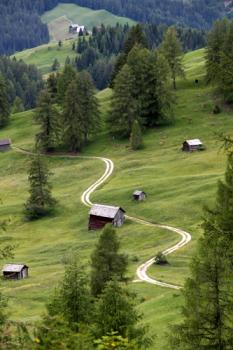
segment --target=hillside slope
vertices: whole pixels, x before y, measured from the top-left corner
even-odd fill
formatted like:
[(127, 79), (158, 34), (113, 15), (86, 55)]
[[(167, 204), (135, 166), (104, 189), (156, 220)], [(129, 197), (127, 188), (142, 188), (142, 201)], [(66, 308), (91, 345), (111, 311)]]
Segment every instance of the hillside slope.
[[(196, 246), (196, 242), (201, 233), (202, 209), (203, 205), (212, 204), (218, 179), (222, 178), (225, 165), (225, 155), (219, 151), (220, 144), (215, 131), (227, 132), (232, 129), (232, 112), (224, 111), (218, 116), (212, 115), (213, 105), (211, 89), (204, 85), (204, 51), (200, 50), (185, 55), (186, 79), (178, 82), (177, 101), (175, 112), (176, 122), (172, 126), (148, 131), (144, 137), (144, 148), (136, 153), (129, 150), (127, 142), (113, 140), (104, 132), (84, 150), (83, 155), (106, 156), (115, 162), (115, 172), (108, 182), (92, 195), (92, 202), (120, 205), (131, 215), (154, 222), (163, 223), (182, 228), (192, 233), (193, 239), (191, 243), (169, 257), (170, 266), (165, 267), (153, 266), (149, 272), (151, 276), (166, 282), (182, 285), (189, 272), (188, 266)], [(64, 264), (72, 252), (76, 252), (83, 263), (89, 264), (89, 257), (100, 232), (87, 232), (88, 209), (82, 205), (80, 198), (83, 191), (102, 175), (105, 166), (100, 161), (88, 159), (48, 158), (53, 175), (54, 196), (60, 201), (56, 215), (36, 222), (24, 222), (23, 205), (28, 195), (28, 189), (26, 169), (29, 158), (13, 150), (0, 155), (2, 168), (0, 176), (2, 201), (0, 219), (11, 218), (6, 232), (1, 235), (1, 241), (16, 244), (14, 261), (29, 264), (30, 279), (16, 282), (3, 282), (2, 290), (9, 298), (12, 319), (32, 321), (39, 318), (44, 309), (44, 305), (64, 270)], [(152, 332), (157, 334), (156, 345), (160, 350), (167, 350), (165, 333), (168, 325), (180, 319), (179, 307), (182, 303), (182, 292), (161, 288), (143, 283), (130, 283), (131, 288), (138, 293), (141, 303), (139, 307), (144, 313), (146, 322), (150, 325)], [(160, 251), (172, 245), (180, 239), (176, 234), (162, 230), (127, 222), (118, 232), (122, 245), (122, 250), (130, 256), (129, 278), (133, 281), (137, 266)], [(37, 128), (33, 122), (31, 111), (12, 116), (12, 124), (0, 132), (0, 138), (11, 137), (16, 146), (31, 149)], [(206, 151), (190, 154), (179, 151), (184, 139), (199, 137), (206, 146)], [(98, 94), (103, 118), (107, 115), (111, 93), (109, 89)], [(136, 203), (131, 200), (132, 191), (140, 187), (149, 195), (144, 203)], [(199, 79), (198, 87), (193, 81)]]
[(45, 12), (41, 18), (44, 23), (48, 24), (49, 31), (51, 39), (57, 41), (66, 39), (72, 37), (68, 32), (68, 28), (70, 23), (77, 23), (80, 25), (84, 25), (88, 30), (92, 30), (93, 26), (100, 26), (101, 24), (115, 26), (117, 23), (122, 24), (127, 24), (132, 25), (136, 23), (136, 22), (128, 18), (120, 17), (116, 16), (109, 12), (105, 10), (96, 10), (96, 11), (83, 7), (78, 6), (74, 4), (60, 4), (52, 10)]

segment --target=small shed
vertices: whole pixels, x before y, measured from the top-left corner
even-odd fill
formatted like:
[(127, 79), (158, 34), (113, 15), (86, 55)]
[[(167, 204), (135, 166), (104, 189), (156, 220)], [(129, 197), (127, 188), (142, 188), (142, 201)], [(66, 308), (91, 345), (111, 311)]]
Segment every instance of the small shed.
[(9, 149), (10, 149), (11, 145), (11, 140), (9, 139), (3, 139), (1, 140), (0, 141), (0, 151), (5, 151)]
[(18, 279), (16, 280), (27, 278), (28, 276), (28, 271), (29, 267), (27, 265), (21, 264), (7, 264), (3, 267), (2, 271), (3, 273), (3, 277), (6, 279)]
[(137, 201), (142, 201), (146, 199), (146, 194), (145, 192), (140, 190), (135, 190), (137, 191), (134, 191), (133, 195), (133, 199)]
[(198, 139), (191, 139), (193, 140), (188, 140), (184, 141), (182, 149), (184, 151), (195, 151), (203, 149), (203, 143)]
[(116, 227), (121, 227), (123, 224), (125, 220), (125, 210), (120, 207), (110, 206), (106, 205), (94, 204), (91, 209), (89, 213), (89, 230), (95, 230), (102, 229), (106, 224), (111, 223)]

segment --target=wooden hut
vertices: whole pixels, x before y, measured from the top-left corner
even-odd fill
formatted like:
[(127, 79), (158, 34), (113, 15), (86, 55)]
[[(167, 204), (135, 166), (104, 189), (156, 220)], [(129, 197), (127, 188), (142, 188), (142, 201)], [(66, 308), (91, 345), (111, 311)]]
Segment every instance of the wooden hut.
[(29, 267), (27, 265), (19, 264), (7, 264), (3, 267), (2, 271), (3, 273), (3, 277), (6, 279), (17, 279), (15, 280), (23, 279), (28, 277), (28, 271)]
[(184, 151), (197, 151), (203, 149), (203, 143), (198, 139), (191, 139), (193, 140), (188, 140), (184, 141), (182, 149)]
[(137, 201), (142, 201), (146, 199), (146, 194), (145, 192), (140, 190), (135, 190), (137, 191), (134, 191), (133, 195), (133, 199)]
[(123, 224), (125, 220), (125, 211), (120, 207), (110, 206), (106, 205), (94, 204), (91, 209), (89, 213), (89, 230), (95, 230), (102, 229), (106, 224), (111, 223), (116, 227), (121, 227)]
[(11, 144), (11, 140), (9, 139), (4, 139), (0, 140), (0, 151), (5, 151), (10, 149)]

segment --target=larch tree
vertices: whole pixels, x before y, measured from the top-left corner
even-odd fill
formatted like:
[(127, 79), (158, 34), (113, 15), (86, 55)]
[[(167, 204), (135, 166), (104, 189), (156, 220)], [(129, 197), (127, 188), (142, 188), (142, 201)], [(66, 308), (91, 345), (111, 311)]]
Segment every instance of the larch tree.
[(29, 192), (30, 196), (28, 200), (25, 205), (26, 217), (30, 220), (38, 219), (51, 213), (53, 210), (56, 203), (55, 199), (51, 196), (51, 185), (49, 181), (49, 178), (51, 174), (48, 169), (45, 160), (37, 153), (31, 157), (28, 179), (30, 186)]
[(3, 79), (0, 74), (0, 128), (1, 128), (7, 125), (9, 121), (10, 111), (10, 105), (8, 100), (6, 83), (4, 79)]
[(133, 124), (139, 113), (139, 108), (137, 100), (133, 95), (133, 91), (136, 83), (136, 79), (132, 72), (131, 68), (126, 64), (117, 76), (115, 81), (112, 100), (111, 103), (111, 113), (109, 113), (108, 121), (109, 127), (111, 133), (116, 134), (121, 137), (129, 137), (131, 133)]
[(94, 324), (94, 333), (97, 338), (100, 338), (112, 332), (115, 332), (123, 338), (127, 338), (131, 341), (135, 341), (139, 349), (147, 349), (151, 344), (151, 340), (147, 335), (147, 328), (144, 326), (140, 326), (139, 323), (142, 317), (136, 309), (135, 294), (132, 294), (126, 287), (121, 285), (115, 278), (107, 283), (100, 297), (96, 303), (96, 311), (93, 318)]
[(120, 247), (120, 243), (115, 229), (111, 225), (107, 225), (104, 229), (101, 235), (94, 251), (91, 257), (91, 287), (92, 295), (96, 297), (101, 294), (107, 282), (114, 278), (118, 278), (119, 280), (123, 280), (127, 267), (127, 257), (119, 252)]
[(57, 144), (58, 144), (61, 133), (61, 118), (57, 108), (54, 104), (51, 95), (48, 90), (44, 90), (41, 94), (38, 101), (37, 107), (34, 113), (34, 118), (37, 123), (40, 127), (40, 131), (36, 136), (36, 142), (39, 148), (44, 151), (53, 151)]
[(70, 83), (75, 79), (77, 71), (70, 65), (65, 65), (65, 66), (62, 72), (58, 75), (57, 84), (57, 98), (59, 103), (63, 105), (65, 101), (65, 97)]
[(171, 72), (171, 75), (174, 89), (176, 89), (176, 82), (177, 76), (184, 76), (184, 69), (182, 59), (183, 61), (183, 52), (181, 43), (177, 35), (177, 32), (175, 27), (169, 27), (164, 36), (164, 39), (161, 45), (161, 50), (167, 61)]
[(184, 320), (182, 324), (173, 328), (171, 340), (172, 349), (201, 350), (211, 349), (216, 350), (229, 350), (233, 348), (233, 239), (233, 155), (229, 154), (228, 161), (225, 177), (225, 181), (220, 181), (218, 187), (217, 200), (214, 210), (207, 210), (204, 225), (204, 234), (199, 243), (197, 254), (192, 263), (191, 272), (191, 277), (187, 281), (184, 288), (185, 304), (183, 311)]

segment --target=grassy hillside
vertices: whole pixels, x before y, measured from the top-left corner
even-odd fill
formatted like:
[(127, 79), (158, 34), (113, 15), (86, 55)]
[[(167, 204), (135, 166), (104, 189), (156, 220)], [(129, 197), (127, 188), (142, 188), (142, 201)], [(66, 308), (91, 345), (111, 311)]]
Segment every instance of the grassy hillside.
[(42, 17), (42, 21), (48, 24), (51, 39), (56, 41), (65, 39), (70, 38), (70, 34), (68, 32), (68, 28), (70, 23), (77, 23), (80, 25), (84, 25), (88, 30), (92, 30), (93, 26), (98, 26), (102, 24), (114, 26), (116, 23), (134, 25), (136, 22), (128, 18), (116, 16), (105, 10), (99, 10), (95, 11), (90, 9), (78, 6), (74, 4), (60, 4), (52, 10), (45, 13)]
[[(112, 159), (115, 164), (115, 172), (111, 179), (91, 197), (95, 202), (121, 205), (129, 214), (155, 222), (173, 225), (184, 229), (192, 233), (193, 239), (189, 245), (169, 256), (170, 265), (166, 267), (152, 267), (148, 273), (164, 281), (182, 285), (189, 272), (188, 266), (195, 249), (197, 239), (201, 236), (202, 206), (213, 202), (218, 178), (222, 178), (225, 165), (225, 155), (219, 151), (220, 144), (216, 135), (216, 131), (226, 132), (232, 129), (232, 113), (225, 111), (218, 116), (212, 115), (213, 103), (210, 88), (204, 85), (204, 68), (203, 49), (186, 55), (185, 62), (187, 77), (178, 83), (177, 100), (175, 111), (175, 122), (172, 126), (148, 131), (144, 138), (144, 148), (136, 153), (129, 150), (127, 142), (118, 142), (104, 133), (84, 151), (84, 155), (103, 155)], [(54, 174), (53, 179), (54, 195), (59, 202), (56, 215), (36, 222), (24, 222), (23, 205), (28, 195), (28, 189), (26, 169), (29, 157), (11, 151), (0, 155), (2, 171), (0, 175), (2, 204), (0, 210), (0, 219), (11, 218), (7, 231), (0, 236), (2, 241), (16, 245), (14, 262), (28, 263), (30, 276), (28, 280), (13, 282), (2, 282), (2, 290), (9, 298), (11, 318), (29, 321), (38, 319), (44, 310), (44, 304), (64, 271), (64, 264), (71, 253), (76, 252), (82, 262), (88, 266), (89, 257), (100, 232), (87, 232), (88, 210), (80, 203), (80, 196), (87, 187), (103, 173), (104, 165), (98, 160), (57, 158), (47, 159)], [(143, 283), (130, 283), (130, 287), (137, 292), (141, 302), (139, 308), (144, 313), (146, 322), (150, 324), (152, 333), (157, 333), (157, 349), (167, 350), (165, 333), (168, 325), (180, 320), (180, 308), (183, 301), (181, 292), (161, 288)], [(122, 245), (122, 250), (129, 255), (130, 261), (129, 275), (133, 280), (137, 266), (164, 248), (170, 246), (179, 240), (177, 234), (128, 222), (118, 232)], [(0, 138), (11, 137), (15, 145), (27, 148), (33, 147), (33, 136), (37, 128), (34, 124), (31, 111), (12, 116), (12, 124), (0, 132)], [(188, 154), (180, 151), (182, 141), (188, 138), (200, 138), (206, 146), (206, 152)], [(107, 115), (111, 90), (106, 90), (98, 94), (103, 117)], [(138, 188), (147, 192), (149, 198), (143, 203), (134, 203), (131, 199), (132, 191)], [(195, 86), (194, 79), (199, 79), (199, 86)]]
[(67, 40), (62, 43), (62, 47), (59, 47), (57, 43), (51, 43), (47, 44), (34, 48), (25, 50), (14, 55), (18, 60), (22, 59), (25, 63), (30, 64), (35, 64), (44, 76), (51, 71), (51, 67), (55, 58), (57, 58), (60, 64), (60, 68), (62, 68), (68, 55), (71, 59), (76, 57), (77, 53), (72, 50), (72, 41)]

